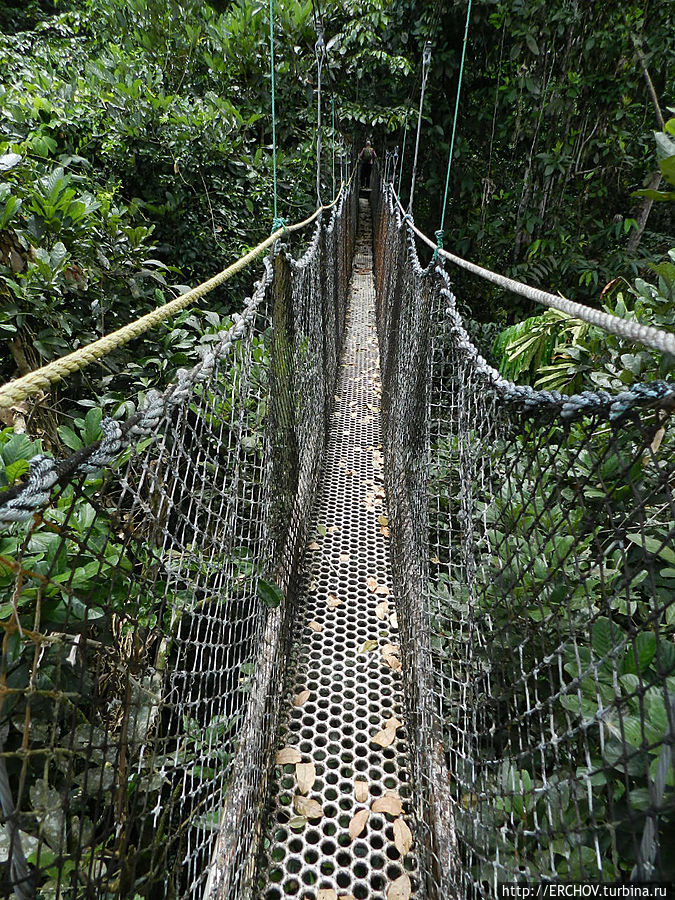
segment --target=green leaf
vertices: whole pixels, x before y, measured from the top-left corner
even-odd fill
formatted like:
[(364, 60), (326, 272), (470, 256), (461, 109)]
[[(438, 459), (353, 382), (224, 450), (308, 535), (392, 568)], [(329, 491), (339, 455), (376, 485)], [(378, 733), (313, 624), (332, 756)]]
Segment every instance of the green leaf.
[(657, 153), (660, 159), (666, 157), (675, 156), (675, 140), (674, 140), (666, 134), (662, 132), (654, 132), (654, 134), (657, 146)]
[(102, 418), (102, 412), (101, 408), (96, 407), (89, 410), (85, 418), (84, 437), (85, 445), (89, 445), (97, 440), (101, 437), (100, 423)]
[(260, 578), (257, 587), (257, 594), (265, 605), (273, 609), (279, 607), (284, 598), (284, 593), (278, 585)]
[(575, 694), (570, 694), (559, 697), (560, 704), (572, 714), (586, 720), (593, 720), (597, 711), (597, 702), (594, 700), (590, 700), (585, 697), (580, 698)]
[(607, 656), (614, 642), (612, 639), (610, 620), (606, 617), (599, 617), (594, 624), (592, 628), (592, 646), (594, 654), (598, 659)]
[(664, 741), (668, 728), (668, 718), (666, 710), (663, 691), (663, 687), (657, 686), (651, 688), (646, 692), (644, 701), (645, 705), (645, 733), (648, 741), (652, 744), (659, 744)]
[(672, 185), (675, 185), (675, 155), (664, 158), (659, 161), (659, 168), (663, 177)]
[(527, 45), (531, 52), (535, 55), (539, 55), (539, 48), (536, 41), (534, 37), (531, 33), (528, 33), (525, 38)]
[(14, 484), (22, 475), (28, 471), (29, 467), (28, 462), (23, 459), (19, 459), (6, 467), (5, 472), (5, 476), (9, 485)]
[(298, 832), (304, 829), (307, 823), (307, 819), (305, 816), (297, 815), (290, 818), (288, 825), (291, 830)]
[(652, 632), (644, 632), (637, 635), (635, 639), (635, 647), (629, 645), (626, 649), (623, 662), (623, 671), (626, 673), (633, 673), (644, 676), (654, 656), (656, 649), (656, 635)]
[[(671, 787), (675, 786), (673, 771), (673, 766), (671, 765), (667, 767), (666, 774), (666, 778), (665, 782), (667, 786)], [(650, 763), (650, 774), (653, 780), (656, 778), (657, 771), (659, 764), (659, 758), (658, 756)]]
[(628, 798), (629, 805), (634, 809), (641, 811), (647, 811), (651, 805), (650, 793), (648, 788), (636, 788), (629, 793)]
[(21, 161), (22, 157), (18, 154), (14, 153), (7, 153), (0, 156), (0, 172), (5, 172), (17, 165)]
[(53, 270), (57, 269), (62, 266), (62, 265), (69, 255), (67, 250), (63, 243), (57, 242), (54, 246), (51, 252), (50, 259), (51, 266)]
[(10, 195), (5, 201), (4, 209), (0, 213), (0, 229), (4, 229), (9, 222), (22, 205), (22, 201), (13, 195)]
[(36, 451), (30, 439), (25, 434), (14, 434), (1, 450), (2, 459), (7, 467), (18, 460), (26, 460), (31, 458), (35, 455)]
[(631, 193), (631, 197), (645, 197), (654, 201), (660, 202), (671, 201), (675, 201), (675, 191), (658, 191), (651, 189), (641, 189)]
[(633, 747), (639, 747), (642, 745), (643, 737), (641, 722), (638, 716), (629, 715), (622, 718), (623, 733), (626, 741)]
[(371, 652), (378, 648), (378, 643), (376, 640), (368, 639), (362, 645), (359, 649), (359, 653), (366, 653)]
[[(626, 692), (631, 695), (636, 693), (640, 684), (640, 680), (636, 674), (629, 674), (622, 674), (619, 679)], [(632, 648), (628, 648), (629, 651)]]
[(643, 547), (652, 555), (658, 555), (669, 563), (675, 565), (675, 551), (662, 540), (658, 538), (636, 533), (634, 534), (627, 534), (626, 536), (630, 541), (638, 546)]
[(67, 426), (57, 426), (57, 432), (60, 439), (65, 446), (72, 450), (80, 450), (84, 445), (80, 438), (74, 433), (72, 429)]

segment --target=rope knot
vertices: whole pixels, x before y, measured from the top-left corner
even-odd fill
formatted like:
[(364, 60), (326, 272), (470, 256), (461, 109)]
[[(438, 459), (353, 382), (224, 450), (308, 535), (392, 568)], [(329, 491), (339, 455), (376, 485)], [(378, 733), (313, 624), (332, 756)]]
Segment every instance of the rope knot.
[(434, 232), (434, 234), (436, 239), (437, 245), (434, 251), (434, 260), (437, 260), (438, 256), (438, 250), (443, 248), (443, 238), (444, 232), (442, 228)]
[(286, 222), (286, 220), (280, 217), (274, 216), (272, 224), (271, 233), (274, 233), (277, 229), (283, 228), (284, 232), (284, 237), (286, 237), (288, 233)]

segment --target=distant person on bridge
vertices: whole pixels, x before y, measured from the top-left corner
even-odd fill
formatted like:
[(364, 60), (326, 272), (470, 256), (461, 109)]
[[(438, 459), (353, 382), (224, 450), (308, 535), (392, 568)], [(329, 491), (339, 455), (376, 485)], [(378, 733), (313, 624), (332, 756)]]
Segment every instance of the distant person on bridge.
[(370, 184), (370, 176), (373, 164), (377, 157), (375, 151), (371, 145), (370, 140), (366, 140), (365, 145), (359, 154), (359, 160), (361, 167), (360, 183), (362, 188), (369, 188)]

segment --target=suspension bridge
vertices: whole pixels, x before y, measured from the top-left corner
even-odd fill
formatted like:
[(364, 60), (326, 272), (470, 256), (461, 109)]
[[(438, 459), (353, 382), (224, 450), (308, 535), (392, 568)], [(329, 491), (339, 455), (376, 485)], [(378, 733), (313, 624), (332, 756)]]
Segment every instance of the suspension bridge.
[[(430, 44), (425, 49), (408, 213), (396, 193), (397, 156), (373, 171), (373, 189), (360, 198), (353, 172), (330, 205), (321, 205), (321, 68), (327, 57), (319, 11), (317, 29), (317, 211), (303, 222), (287, 225), (277, 213), (273, 11), (269, 2), (274, 192), (273, 232), (268, 239), (215, 277), (128, 325), (0, 389), (0, 410), (28, 401), (203, 298), (262, 256), (262, 276), (236, 316), (168, 386), (148, 391), (134, 414), (87, 420), (81, 449), (58, 460), (19, 432), (0, 445), (6, 489), (0, 492), (0, 626), (0, 893), (19, 900), (97, 898), (196, 900), (472, 900), (505, 897), (504, 885), (674, 882), (675, 510), (672, 446), (675, 383), (655, 380), (615, 394), (589, 391), (570, 396), (513, 384), (494, 370), (473, 345), (458, 310), (447, 268), (457, 265), (492, 283), (664, 355), (675, 356), (675, 335), (568, 301), (476, 266), (443, 248), (443, 225), (430, 241), (411, 217)], [(445, 211), (471, 5), (469, 1), (443, 206)], [(424, 244), (434, 255), (424, 267), (417, 252)]]
[[(415, 242), (426, 239), (399, 206), (392, 183), (375, 174), (371, 200), (361, 198), (353, 180), (341, 188), (337, 201), (298, 226), (282, 226), (247, 259), (128, 329), (0, 389), (0, 405), (6, 408), (90, 362), (206, 293), (265, 250), (262, 277), (231, 326), (163, 391), (149, 391), (141, 408), (126, 419), (102, 419), (101, 438), (61, 460), (37, 452), (26, 477), (0, 494), (3, 648), (0, 675), (0, 783), (4, 894), (17, 897), (246, 898), (317, 900), (498, 897), (501, 885), (521, 881), (667, 881), (673, 878), (675, 682), (675, 511), (671, 441), (675, 384), (655, 381), (620, 392), (565, 396), (508, 383), (479, 355), (463, 327), (445, 266), (457, 259), (431, 241), (437, 256), (423, 268)], [(673, 336), (580, 307), (574, 310), (627, 337), (672, 353)], [(292, 255), (293, 232), (314, 226), (302, 254)]]

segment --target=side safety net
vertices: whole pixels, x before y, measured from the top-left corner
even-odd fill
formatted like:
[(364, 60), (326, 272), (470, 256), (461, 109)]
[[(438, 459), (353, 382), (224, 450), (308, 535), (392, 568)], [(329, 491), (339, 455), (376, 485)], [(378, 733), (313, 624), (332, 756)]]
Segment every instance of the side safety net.
[[(260, 281), (231, 328), (206, 347), (196, 368), (182, 371), (165, 392), (149, 391), (139, 412), (124, 421), (103, 419), (100, 439), (60, 461), (40, 452), (39, 444), (18, 433), (2, 445), (2, 476), (8, 488), (0, 495), (0, 623), (3, 632), (0, 677), (0, 896), (26, 898), (143, 898), (234, 897), (251, 875), (270, 768), (294, 581), (326, 435), (345, 319), (344, 299), (351, 266), (358, 199), (352, 185), (326, 223), (319, 220), (306, 253), (297, 261), (277, 242)], [(31, 455), (30, 470), (22, 481), (22, 460)]]
[(426, 890), (430, 897), (495, 897), (500, 883), (519, 881), (669, 881), (675, 879), (675, 791), (673, 785), (673, 745), (675, 730), (675, 428), (675, 383), (651, 382), (614, 395), (602, 392), (568, 396), (512, 385), (491, 368), (473, 346), (459, 316), (447, 273), (433, 263), (422, 269), (410, 228), (402, 221), (390, 194), (375, 191), (375, 268), (383, 390), (383, 439), (393, 561), (415, 779), (414, 794)]

